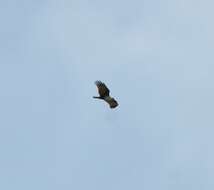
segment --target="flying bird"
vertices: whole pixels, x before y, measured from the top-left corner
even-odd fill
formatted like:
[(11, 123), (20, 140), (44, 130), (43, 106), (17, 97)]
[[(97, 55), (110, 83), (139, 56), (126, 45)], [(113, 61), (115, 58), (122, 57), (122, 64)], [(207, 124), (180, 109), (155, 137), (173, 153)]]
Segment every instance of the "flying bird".
[(105, 101), (109, 104), (110, 108), (114, 108), (118, 106), (118, 104), (116, 100), (112, 97), (110, 95), (110, 91), (104, 83), (100, 81), (95, 81), (95, 85), (97, 86), (99, 95), (100, 95), (99, 97), (95, 96), (93, 98), (101, 99)]

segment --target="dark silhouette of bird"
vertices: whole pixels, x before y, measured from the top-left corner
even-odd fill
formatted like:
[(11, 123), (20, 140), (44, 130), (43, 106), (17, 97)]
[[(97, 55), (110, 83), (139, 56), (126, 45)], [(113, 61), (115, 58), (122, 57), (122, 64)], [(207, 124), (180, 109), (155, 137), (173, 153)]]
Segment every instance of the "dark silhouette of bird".
[(97, 97), (99, 96), (94, 96), (93, 98), (101, 99), (105, 101), (109, 104), (110, 108), (114, 108), (118, 106), (118, 102), (112, 97), (110, 95), (110, 91), (104, 83), (100, 81), (95, 81), (95, 85), (97, 86), (99, 95), (101, 96)]

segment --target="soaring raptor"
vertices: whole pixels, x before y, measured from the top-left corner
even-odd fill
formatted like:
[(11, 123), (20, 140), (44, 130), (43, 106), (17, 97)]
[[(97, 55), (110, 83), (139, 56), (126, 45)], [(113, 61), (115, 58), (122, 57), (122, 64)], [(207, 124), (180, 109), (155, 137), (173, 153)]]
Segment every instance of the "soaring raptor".
[(97, 86), (99, 95), (100, 95), (99, 97), (95, 96), (93, 98), (101, 99), (105, 101), (109, 104), (110, 108), (114, 108), (118, 106), (118, 104), (116, 100), (112, 97), (110, 95), (110, 91), (104, 83), (100, 81), (95, 81), (95, 85)]

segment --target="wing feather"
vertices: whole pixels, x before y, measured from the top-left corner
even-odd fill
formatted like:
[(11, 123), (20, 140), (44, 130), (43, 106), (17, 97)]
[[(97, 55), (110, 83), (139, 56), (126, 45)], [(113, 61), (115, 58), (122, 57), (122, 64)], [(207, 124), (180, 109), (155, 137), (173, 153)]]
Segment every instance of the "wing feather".
[(110, 91), (104, 83), (100, 81), (95, 81), (96, 86), (97, 86), (100, 97), (104, 97), (109, 96)]

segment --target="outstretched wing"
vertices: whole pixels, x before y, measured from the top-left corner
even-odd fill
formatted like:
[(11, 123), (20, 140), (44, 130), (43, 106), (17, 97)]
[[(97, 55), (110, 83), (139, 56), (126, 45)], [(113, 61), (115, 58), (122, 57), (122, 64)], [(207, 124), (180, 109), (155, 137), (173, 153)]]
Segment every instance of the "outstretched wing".
[(96, 86), (97, 86), (100, 97), (104, 97), (109, 96), (110, 91), (104, 83), (100, 81), (95, 81)]

